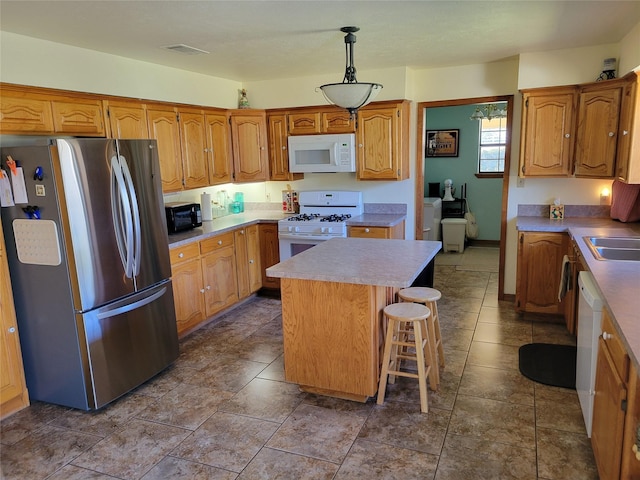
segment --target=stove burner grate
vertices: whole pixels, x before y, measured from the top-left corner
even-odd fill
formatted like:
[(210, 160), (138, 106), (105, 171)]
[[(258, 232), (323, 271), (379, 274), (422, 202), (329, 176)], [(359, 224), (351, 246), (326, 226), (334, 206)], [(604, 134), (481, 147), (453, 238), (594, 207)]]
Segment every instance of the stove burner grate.
[(303, 213), (305, 214), (301, 214), (291, 217), (290, 217), (286, 220), (291, 221), (309, 221), (317, 219), (321, 215), (316, 213), (309, 214)]
[(351, 214), (331, 214), (320, 219), (321, 222), (341, 222), (351, 218)]

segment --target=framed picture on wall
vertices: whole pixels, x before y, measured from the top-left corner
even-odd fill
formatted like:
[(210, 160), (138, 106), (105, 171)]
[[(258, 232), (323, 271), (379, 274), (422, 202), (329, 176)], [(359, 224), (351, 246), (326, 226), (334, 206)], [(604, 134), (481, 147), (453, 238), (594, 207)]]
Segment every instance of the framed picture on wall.
[(426, 142), (425, 153), (426, 157), (458, 157), (459, 139), (459, 129), (450, 129), (448, 130), (426, 130)]

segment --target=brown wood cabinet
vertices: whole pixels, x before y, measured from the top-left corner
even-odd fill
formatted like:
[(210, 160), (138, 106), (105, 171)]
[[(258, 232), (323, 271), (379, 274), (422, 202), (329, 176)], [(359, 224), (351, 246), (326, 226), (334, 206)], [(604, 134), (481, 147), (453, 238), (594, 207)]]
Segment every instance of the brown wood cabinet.
[(619, 120), (623, 86), (620, 80), (611, 80), (584, 86), (580, 88), (575, 151), (575, 164), (574, 173), (576, 177), (601, 177), (608, 178), (614, 175)]
[(258, 224), (239, 229), (234, 232), (234, 237), (236, 257), (238, 292), (239, 299), (245, 298), (260, 289), (262, 285), (262, 277), (260, 257), (260, 242)]
[(217, 112), (215, 113), (210, 111), (205, 114), (206, 141), (207, 143), (207, 158), (209, 178), (209, 185), (215, 185), (229, 183), (233, 181), (233, 168), (231, 154), (231, 139), (228, 116), (223, 112)]
[(84, 100), (70, 99), (66, 101), (52, 101), (52, 110), (54, 129), (56, 133), (90, 136), (104, 137), (106, 134), (103, 118), (102, 101), (95, 99), (88, 99)]
[(310, 107), (308, 108), (302, 108), (291, 111), (287, 114), (289, 135), (335, 134), (346, 133), (353, 133), (356, 131), (354, 119), (351, 116), (348, 111), (334, 107)]
[(391, 239), (404, 239), (405, 222), (404, 221), (392, 227), (370, 226), (348, 226), (348, 236), (351, 237), (370, 238)]
[(638, 85), (640, 78), (637, 74), (633, 73), (625, 77), (626, 81), (623, 88), (617, 150), (616, 168), (615, 177), (627, 183), (640, 183), (640, 94), (638, 94)]
[(519, 175), (524, 176), (570, 176), (572, 166), (575, 131), (575, 114), (578, 96), (576, 86), (566, 86), (523, 90), (523, 100), (520, 149), (520, 168)]
[(29, 400), (26, 385), (22, 360), (11, 284), (1, 223), (0, 224), (0, 383), (0, 420), (29, 405)]
[(558, 300), (558, 295), (563, 257), (568, 250), (569, 238), (566, 233), (546, 232), (528, 232), (520, 231), (518, 237), (518, 245), (516, 291), (516, 310), (523, 312), (555, 314), (560, 315), (564, 313), (565, 303)]
[(629, 405), (627, 401), (627, 384), (630, 364), (628, 355), (606, 308), (603, 310), (602, 327), (602, 334), (599, 340), (599, 347), (596, 372), (593, 420), (591, 441), (600, 478), (607, 479), (620, 479), (626, 410), (630, 407), (631, 412), (638, 409), (638, 405)]
[(185, 189), (190, 189), (207, 186), (209, 183), (209, 178), (207, 156), (208, 151), (205, 136), (205, 120), (202, 110), (192, 110), (178, 109), (180, 133), (181, 157), (183, 172), (183, 184)]
[(0, 134), (59, 134), (104, 137), (106, 133), (102, 101), (94, 96), (57, 90), (2, 84), (0, 88)]
[(4, 87), (0, 93), (0, 133), (5, 134), (43, 134), (54, 133), (52, 110), (50, 101), (38, 99), (27, 98), (22, 94), (15, 92), (7, 91)]
[(289, 169), (287, 121), (287, 114), (274, 114), (268, 116), (268, 130), (269, 148), (270, 170), (270, 179), (277, 181), (288, 181), (301, 179), (305, 176), (300, 173), (290, 173)]
[(238, 302), (238, 286), (236, 270), (236, 262), (233, 239), (233, 231), (201, 242), (202, 263), (205, 293), (205, 312), (208, 317)]
[(170, 249), (170, 254), (172, 273), (172, 279), (176, 317), (178, 335), (183, 335), (201, 323), (205, 317), (204, 290), (204, 282), (200, 258), (200, 249), (197, 241), (186, 245)]
[(149, 138), (149, 131), (147, 121), (146, 105), (140, 102), (131, 101), (103, 100), (104, 108), (108, 120), (109, 132), (108, 134), (110, 138), (127, 139), (144, 139)]
[(158, 146), (158, 152), (162, 184), (162, 189), (164, 193), (179, 191), (183, 189), (183, 175), (181, 157), (180, 132), (177, 114), (174, 108), (161, 105), (156, 105), (147, 107), (147, 113), (149, 133), (150, 138), (156, 139)]
[(577, 316), (578, 312), (577, 307), (579, 298), (578, 289), (578, 276), (581, 271), (587, 270), (587, 265), (581, 253), (574, 240), (570, 240), (567, 253), (570, 263), (570, 274), (569, 283), (570, 287), (567, 291), (563, 302), (565, 306), (564, 310), (565, 322), (568, 332), (575, 335), (577, 331)]
[(249, 182), (264, 181), (269, 179), (268, 142), (267, 137), (266, 114), (264, 110), (233, 110), (230, 115), (231, 121), (231, 126), (234, 173), (234, 182)]
[(278, 227), (276, 223), (259, 223), (260, 252), (262, 283), (263, 288), (280, 289), (280, 279), (266, 276), (266, 269), (280, 262), (279, 252)]
[(357, 145), (357, 179), (362, 180), (402, 180), (409, 177), (408, 139), (409, 111), (409, 101), (400, 102), (383, 102), (365, 107), (358, 112)]
[(195, 328), (205, 320), (252, 294), (261, 288), (263, 275), (261, 256), (260, 228), (256, 224), (220, 234), (170, 249), (174, 297), (178, 334), (182, 336)]

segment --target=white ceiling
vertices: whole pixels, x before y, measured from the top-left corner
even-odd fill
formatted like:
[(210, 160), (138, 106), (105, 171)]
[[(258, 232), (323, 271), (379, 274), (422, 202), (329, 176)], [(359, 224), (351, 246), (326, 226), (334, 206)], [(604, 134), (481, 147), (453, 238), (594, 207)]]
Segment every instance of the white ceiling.
[[(446, 1), (424, 0), (403, 1), (311, 0), (280, 1), (156, 0), (62, 1), (0, 0), (0, 30), (243, 82), (338, 72), (340, 82), (345, 60), (343, 33), (338, 30), (345, 25), (360, 26), (355, 47), (355, 64), (359, 71), (403, 66), (422, 68), (492, 62), (511, 57), (520, 53), (617, 43), (640, 21), (640, 1), (495, 1)], [(159, 48), (174, 44), (185, 44), (210, 52), (206, 55), (185, 55)]]

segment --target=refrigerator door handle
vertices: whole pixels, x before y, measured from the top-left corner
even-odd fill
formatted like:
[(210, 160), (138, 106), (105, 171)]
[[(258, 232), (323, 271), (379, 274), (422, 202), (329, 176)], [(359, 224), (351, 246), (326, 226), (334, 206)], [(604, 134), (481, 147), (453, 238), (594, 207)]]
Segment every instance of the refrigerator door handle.
[(101, 320), (107, 318), (116, 316), (139, 308), (143, 306), (151, 303), (165, 294), (168, 288), (163, 287), (154, 294), (133, 303), (124, 305), (120, 307), (113, 309), (104, 311), (97, 314), (96, 317)]
[(119, 159), (127, 189), (128, 195), (130, 200), (133, 225), (132, 240), (134, 245), (132, 255), (132, 275), (135, 276), (139, 275), (140, 271), (141, 241), (141, 224), (137, 197), (131, 174), (125, 157), (119, 154)]
[(133, 230), (129, 198), (126, 193), (126, 188), (122, 170), (119, 158), (113, 156), (111, 160), (111, 199), (112, 215), (116, 239), (121, 261), (125, 270), (125, 276), (132, 279), (133, 261), (131, 253), (133, 249)]

